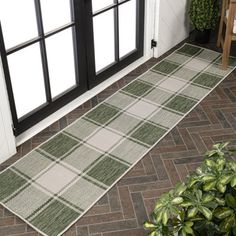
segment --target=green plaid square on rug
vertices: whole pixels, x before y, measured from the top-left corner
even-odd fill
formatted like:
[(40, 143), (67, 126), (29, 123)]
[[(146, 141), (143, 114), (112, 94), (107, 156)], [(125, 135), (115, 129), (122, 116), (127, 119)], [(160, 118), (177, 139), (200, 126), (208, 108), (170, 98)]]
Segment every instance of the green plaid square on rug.
[(58, 236), (64, 232), (84, 214), (125, 174), (161, 139), (232, 71), (236, 65), (236, 58), (231, 57), (228, 70), (220, 70), (221, 57), (219, 53), (188, 44), (185, 44), (146, 73), (142, 75), (89, 112), (58, 134), (34, 150), (4, 171), (0, 173), (0, 203), (43, 235), (50, 236)]

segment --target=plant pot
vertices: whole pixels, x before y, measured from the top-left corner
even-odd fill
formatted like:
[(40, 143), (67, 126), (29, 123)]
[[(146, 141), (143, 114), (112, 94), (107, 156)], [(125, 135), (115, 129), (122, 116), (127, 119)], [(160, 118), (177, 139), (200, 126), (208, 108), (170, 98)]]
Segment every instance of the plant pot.
[(201, 30), (196, 30), (195, 41), (200, 44), (205, 44), (209, 42), (210, 38), (210, 31), (211, 33), (210, 29), (205, 29), (207, 30), (199, 31)]

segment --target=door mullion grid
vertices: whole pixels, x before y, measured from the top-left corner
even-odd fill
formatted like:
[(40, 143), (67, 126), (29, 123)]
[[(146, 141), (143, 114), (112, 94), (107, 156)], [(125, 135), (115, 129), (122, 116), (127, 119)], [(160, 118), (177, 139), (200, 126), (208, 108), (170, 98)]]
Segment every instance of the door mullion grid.
[[(140, 19), (143, 19), (139, 17), (143, 17), (144, 16), (140, 16), (140, 9), (141, 5), (140, 7), (142, 1), (138, 0), (134, 0), (136, 1), (136, 49), (142, 47), (143, 43), (143, 42), (144, 41), (139, 39), (142, 38), (142, 34), (145, 32), (141, 32), (140, 29)], [(140, 44), (141, 42), (141, 46)]]
[[(93, 73), (93, 75), (88, 77), (90, 82), (89, 89), (97, 85), (103, 81), (110, 76), (114, 75), (115, 73), (124, 68), (131, 63), (139, 58), (143, 56), (143, 47), (144, 37), (143, 39), (144, 31), (144, 16), (145, 0), (136, 0), (136, 15), (137, 13), (136, 22), (136, 49), (124, 56), (124, 57), (120, 58), (120, 40), (119, 17), (119, 7), (124, 4), (129, 2), (132, 0), (123, 0), (121, 1), (117, 0), (113, 0), (113, 2), (108, 6), (96, 11), (92, 14), (93, 18), (106, 12), (113, 9), (114, 11), (114, 32), (115, 58), (115, 62), (109, 65), (97, 73)], [(90, 5), (90, 9), (92, 9), (92, 0), (85, 0), (85, 4)], [(86, 34), (93, 40), (93, 30)], [(88, 71), (92, 69), (96, 67), (89, 67), (88, 65)], [(89, 18), (88, 14), (85, 18)], [(94, 60), (95, 56), (91, 59)]]
[(116, 2), (111, 5), (95, 12), (93, 14), (94, 17), (103, 13), (112, 9), (116, 6), (118, 5), (119, 6), (128, 2), (132, 0), (125, 0), (121, 2), (115, 0), (113, 1)]
[(84, 20), (83, 24), (81, 26), (81, 33), (85, 35), (85, 40), (84, 42), (86, 53), (85, 52), (86, 58), (86, 70), (87, 82), (87, 86), (90, 90), (91, 88), (91, 83), (94, 79), (96, 75), (95, 67), (95, 55), (93, 31), (93, 20), (94, 16), (92, 8), (92, 0), (86, 1), (76, 0), (74, 1), (79, 1), (81, 2), (81, 6), (83, 10), (85, 11), (81, 12), (81, 15)]
[(119, 9), (118, 2), (119, 4), (118, 0), (114, 0), (114, 4), (116, 4), (116, 5), (114, 9), (114, 28), (115, 38), (114, 36), (115, 42), (114, 41), (115, 51), (115, 61), (118, 62), (120, 61), (119, 50), (119, 44), (120, 46), (119, 41)]
[(45, 90), (46, 94), (47, 102), (50, 103), (52, 102), (51, 90), (50, 86), (50, 82), (49, 73), (47, 55), (46, 48), (44, 31), (43, 27), (43, 23), (41, 7), (40, 0), (35, 0), (35, 4), (37, 23), (39, 35), (41, 38), (40, 43), (39, 41), (40, 47), (42, 62), (44, 77)]
[(72, 22), (74, 22), (74, 27), (72, 27), (72, 34), (73, 42), (74, 60), (74, 64), (76, 79), (76, 83), (78, 87), (80, 83), (79, 72), (79, 61), (78, 54), (79, 56), (79, 51), (77, 43), (78, 34), (78, 30), (77, 30), (79, 26), (79, 20), (76, 20), (75, 12), (76, 10), (79, 6), (73, 4), (75, 4), (74, 0), (70, 0), (70, 4), (71, 18)]

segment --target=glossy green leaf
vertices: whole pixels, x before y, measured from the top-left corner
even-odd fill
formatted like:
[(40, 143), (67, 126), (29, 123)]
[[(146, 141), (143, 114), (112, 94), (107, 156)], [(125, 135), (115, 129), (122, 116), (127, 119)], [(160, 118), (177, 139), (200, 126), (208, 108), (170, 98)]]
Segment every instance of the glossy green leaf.
[(231, 180), (233, 176), (232, 174), (229, 174), (221, 176), (220, 181), (219, 179), (219, 184), (225, 185), (229, 183)]
[(162, 211), (160, 212), (156, 215), (156, 219), (157, 223), (159, 223), (163, 220), (162, 219), (163, 212)]
[(193, 235), (193, 231), (191, 227), (187, 226), (183, 226), (185, 227), (183, 228), (187, 234), (189, 234)]
[(233, 194), (226, 194), (225, 196), (226, 204), (230, 207), (235, 209), (236, 211), (236, 198), (231, 195)]
[(212, 218), (212, 214), (211, 210), (210, 210), (207, 208), (203, 206), (200, 206), (199, 209), (200, 212), (205, 216), (207, 220), (211, 220)]
[(216, 178), (214, 175), (209, 174), (207, 175), (206, 175), (202, 177), (202, 181), (206, 183), (214, 181)]
[(174, 198), (171, 202), (172, 204), (176, 205), (180, 204), (184, 201), (182, 197), (178, 197)]
[(179, 196), (181, 196), (183, 193), (184, 192), (186, 191), (187, 187), (184, 183), (180, 183), (176, 185), (178, 186), (175, 187), (175, 194)]
[(163, 203), (158, 201), (155, 206), (154, 212), (155, 211), (156, 211), (160, 209), (162, 206), (163, 208)]
[(231, 181), (230, 183), (231, 187), (235, 187), (236, 185), (236, 176), (234, 176)]
[(186, 221), (188, 222), (185, 222), (185, 225), (189, 227), (192, 227), (194, 223), (190, 221)]
[(216, 186), (217, 181), (211, 181), (213, 182), (209, 182), (203, 185), (203, 189), (204, 191), (208, 191), (213, 190)]
[(219, 208), (214, 211), (214, 216), (219, 219), (221, 220), (226, 218), (232, 214), (232, 209), (225, 207), (221, 207), (223, 208)]
[(168, 214), (167, 210), (165, 210), (162, 215), (162, 221), (163, 225), (166, 225), (168, 221)]
[(211, 168), (216, 166), (216, 162), (212, 160), (208, 159), (206, 159), (205, 162), (207, 166)]
[(225, 219), (220, 223), (220, 227), (219, 225), (221, 231), (223, 232), (227, 232), (231, 229), (232, 225), (234, 219), (231, 217), (229, 217)]
[(225, 187), (227, 186), (219, 183), (218, 182), (216, 186), (217, 190), (221, 193), (224, 193), (225, 192), (227, 187)]
[(193, 205), (192, 202), (188, 201), (185, 201), (180, 204), (182, 207), (188, 207)]
[(198, 167), (196, 170), (196, 172), (198, 175), (202, 175), (203, 173), (202, 167)]
[(144, 226), (146, 229), (155, 228), (156, 228), (156, 225), (152, 223), (146, 221), (144, 224)]
[(231, 169), (235, 172), (236, 172), (236, 163), (232, 161), (231, 160), (228, 164)]
[(217, 196), (215, 199), (217, 203), (221, 206), (224, 206), (225, 204), (225, 200), (221, 198), (217, 198)]
[(184, 228), (182, 228), (181, 233), (180, 235), (183, 236), (187, 236), (187, 233)]
[(190, 208), (187, 213), (187, 215), (190, 219), (191, 218), (195, 217), (198, 212), (198, 208), (196, 207), (192, 207), (194, 208)]
[(207, 194), (204, 194), (202, 200), (203, 203), (208, 203), (214, 200), (215, 198), (214, 194), (209, 194), (211, 193)]

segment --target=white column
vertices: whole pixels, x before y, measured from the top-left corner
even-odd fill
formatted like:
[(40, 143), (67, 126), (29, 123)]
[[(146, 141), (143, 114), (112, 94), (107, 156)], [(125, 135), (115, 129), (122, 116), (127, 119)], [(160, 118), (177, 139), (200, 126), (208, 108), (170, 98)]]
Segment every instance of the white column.
[(155, 33), (155, 38), (158, 43), (157, 47), (154, 52), (155, 58), (160, 56), (179, 43), (188, 37), (189, 33), (188, 7), (188, 0), (157, 0), (156, 7)]

